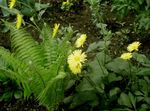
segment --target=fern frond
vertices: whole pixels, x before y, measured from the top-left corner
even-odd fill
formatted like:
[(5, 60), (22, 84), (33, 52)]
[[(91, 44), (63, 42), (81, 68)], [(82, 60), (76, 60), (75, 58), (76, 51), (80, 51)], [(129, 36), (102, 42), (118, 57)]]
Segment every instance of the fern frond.
[(2, 73), (8, 77), (13, 79), (17, 81), (18, 85), (22, 84), (23, 87), (25, 92), (24, 94), (25, 96), (29, 96), (31, 93), (30, 89), (28, 85), (28, 75), (23, 75), (23, 74), (27, 67), (24, 63), (20, 62), (17, 58), (16, 59), (12, 53), (10, 53), (10, 51), (1, 47), (0, 48), (0, 55), (1, 59), (5, 62), (6, 65), (0, 68), (0, 73)]
[(41, 53), (42, 51), (38, 44), (37, 44), (35, 40), (33, 40), (33, 39), (29, 33), (28, 33), (23, 29), (18, 29), (20, 30), (14, 29), (12, 29), (11, 32), (11, 37), (12, 47), (14, 51), (15, 55), (16, 56), (22, 60), (28, 62), (30, 61), (38, 65), (42, 65), (43, 63), (43, 56), (42, 54), (44, 53)]
[(53, 37), (51, 37), (52, 33), (52, 29), (45, 23), (44, 23), (41, 33), (41, 35), (40, 36), (43, 41), (43, 42), (47, 41)]
[(63, 83), (63, 79), (65, 78), (66, 74), (64, 72), (60, 72), (59, 75), (58, 75), (50, 80), (49, 80), (47, 85), (45, 89), (42, 91), (38, 97), (38, 98), (42, 104), (43, 104), (49, 107), (49, 109), (50, 109), (52, 110), (55, 105), (56, 105), (62, 100), (64, 92)]
[(66, 75), (64, 72), (64, 64), (66, 64), (66, 60), (68, 52), (70, 45), (69, 40), (73, 33), (72, 29), (66, 30), (66, 31), (63, 36), (65, 37), (60, 40), (60, 41), (56, 38), (52, 38), (51, 36), (51, 32), (50, 28), (46, 25), (45, 25), (41, 33), (41, 36), (43, 41), (41, 43), (37, 43), (24, 29), (19, 29), (17, 30), (14, 28), (11, 29), (11, 34), (12, 52), (14, 53), (10, 53), (7, 49), (0, 48), (0, 58), (7, 64), (1, 64), (4, 66), (0, 68), (0, 74), (4, 73), (9, 75), (8, 77), (14, 78), (24, 89), (24, 96), (28, 96), (32, 93), (36, 96), (41, 103), (47, 106), (51, 109), (54, 107), (62, 100), (64, 92), (63, 81)]
[(55, 63), (56, 60), (58, 56), (58, 50), (57, 52), (58, 48), (58, 44), (56, 40), (57, 39), (52, 38), (51, 35), (52, 35), (51, 32), (52, 34), (51, 28), (47, 25), (45, 24), (43, 28), (41, 34), (41, 38), (42, 36), (43, 42), (41, 44), (42, 49), (43, 47), (44, 55), (44, 65), (46, 68), (50, 68), (53, 63)]

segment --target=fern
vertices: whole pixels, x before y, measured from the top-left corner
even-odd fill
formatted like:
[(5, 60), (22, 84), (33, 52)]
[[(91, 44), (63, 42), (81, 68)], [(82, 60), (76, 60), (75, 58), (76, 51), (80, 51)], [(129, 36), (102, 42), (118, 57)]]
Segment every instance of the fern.
[(53, 38), (52, 39), (51, 34), (52, 36), (50, 27), (45, 24), (42, 30), (41, 35), (43, 41), (40, 43), (36, 42), (29, 33), (28, 33), (23, 29), (16, 30), (15, 28), (11, 28), (11, 36), (12, 52), (14, 53), (11, 53), (7, 50), (3, 48), (0, 48), (0, 58), (6, 63), (0, 65), (4, 66), (0, 68), (0, 75), (4, 74), (11, 78), (15, 79), (19, 85), (23, 87), (24, 91), (24, 96), (27, 97), (33, 93), (37, 98), (40, 102), (42, 104), (48, 107), (48, 109), (52, 111), (54, 107), (56, 107), (61, 100), (62, 100), (64, 92), (63, 83), (63, 79), (64, 79), (66, 75), (64, 72), (64, 66), (66, 61), (67, 53), (69, 49), (70, 45), (68, 42), (73, 32), (70, 27), (69, 30), (65, 32), (64, 37), (61, 41), (58, 41), (57, 38)]
[(16, 56), (22, 60), (28, 62), (30, 61), (34, 63), (34, 64), (41, 65), (43, 64), (41, 64), (43, 60), (42, 58), (43, 54), (42, 56), (43, 53), (40, 52), (42, 52), (40, 47), (39, 46), (36, 41), (34, 41), (30, 34), (26, 33), (25, 30), (21, 29), (20, 30), (14, 29), (12, 29), (11, 32), (11, 37), (12, 47), (15, 52), (15, 56)]
[[(24, 96), (29, 96), (30, 94), (30, 89), (26, 80), (27, 80), (28, 76), (27, 78), (27, 74), (26, 76), (22, 76), (22, 72), (23, 70), (24, 72), (25, 66), (26, 68), (25, 64), (24, 64), (18, 60), (18, 59), (13, 56), (13, 54), (11, 54), (8, 50), (1, 47), (0, 50), (0, 55), (1, 59), (5, 62), (6, 65), (0, 68), (0, 73), (5, 74), (5, 76), (10, 77), (12, 79), (16, 79), (16, 80), (18, 84), (22, 83), (24, 90), (25, 91)], [(20, 70), (22, 67), (22, 71), (20, 72)]]

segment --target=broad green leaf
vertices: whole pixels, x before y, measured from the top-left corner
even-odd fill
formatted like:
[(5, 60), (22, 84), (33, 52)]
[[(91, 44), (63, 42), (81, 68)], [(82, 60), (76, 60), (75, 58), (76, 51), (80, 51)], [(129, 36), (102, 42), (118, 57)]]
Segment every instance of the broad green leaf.
[(84, 78), (82, 82), (80, 83), (76, 89), (78, 92), (83, 91), (81, 92), (86, 91), (90, 91), (94, 90), (94, 87), (87, 81), (88, 80)]
[(87, 52), (87, 53), (92, 51), (98, 48), (98, 43), (94, 42), (95, 43), (91, 43), (88, 48), (86, 52)]
[(139, 110), (140, 111), (148, 111), (150, 108), (148, 104), (142, 104)]
[(31, 17), (31, 15), (32, 17), (35, 12), (32, 8), (26, 7), (22, 7), (21, 12), (23, 15)]
[(120, 88), (116, 87), (114, 88), (111, 90), (110, 90), (109, 94), (111, 97), (119, 93), (120, 92)]
[(122, 80), (122, 77), (120, 76), (116, 76), (116, 74), (114, 73), (109, 73), (108, 78), (109, 83), (110, 83), (114, 81), (118, 81)]
[(96, 42), (90, 44), (87, 50), (87, 52), (90, 52), (95, 50), (98, 49), (102, 50), (106, 48), (106, 46), (107, 48), (110, 43), (110, 41), (105, 41), (107, 42), (103, 41), (99, 41), (99, 42), (96, 43)]
[(149, 76), (150, 74), (150, 68), (142, 68), (138, 69), (141, 70), (137, 72), (136, 75), (142, 76), (141, 75), (145, 76)]
[(88, 104), (89, 103), (93, 103), (93, 107), (94, 106), (98, 105), (99, 101), (98, 103), (98, 99), (95, 93), (87, 91), (82, 91), (84, 92), (80, 92), (76, 94), (75, 94), (72, 102), (70, 106), (70, 108), (72, 108), (76, 107), (85, 103)]
[(150, 97), (145, 97), (145, 101), (149, 104), (150, 104)]
[(103, 53), (105, 52), (102, 52), (98, 53), (93, 61), (89, 63), (89, 65), (92, 70), (92, 73), (94, 74), (92, 74), (94, 78), (94, 75), (96, 75), (100, 77), (104, 77), (104, 76), (108, 75), (108, 72), (106, 68), (105, 67), (105, 63), (109, 61), (110, 59), (111, 58), (107, 55)]
[(128, 95), (129, 97), (131, 102), (134, 108), (136, 108), (136, 99), (130, 91)]
[[(7, 17), (11, 14), (9, 12), (2, 8), (1, 9), (4, 17)], [(5, 6), (3, 7), (7, 7), (7, 0), (0, 0), (0, 5)]]
[(133, 55), (133, 59), (134, 57), (136, 60), (137, 61), (142, 64), (145, 65), (150, 66), (150, 60), (143, 54), (134, 53)]
[(35, 10), (38, 11), (42, 10), (43, 9), (47, 9), (49, 7), (49, 3), (47, 4), (35, 3)]
[(106, 66), (108, 69), (116, 73), (123, 74), (124, 73), (128, 73), (130, 69), (129, 64), (128, 62), (123, 60), (119, 58), (114, 59), (111, 63), (110, 61)]
[(141, 6), (144, 1), (145, 0), (143, 0), (136, 0), (138, 1)]
[(132, 104), (131, 104), (129, 96), (123, 92), (122, 92), (119, 99), (118, 98), (118, 103), (121, 105), (128, 106), (126, 107), (132, 108)]
[(149, 8), (150, 6), (150, 0), (146, 0), (146, 2), (148, 6)]

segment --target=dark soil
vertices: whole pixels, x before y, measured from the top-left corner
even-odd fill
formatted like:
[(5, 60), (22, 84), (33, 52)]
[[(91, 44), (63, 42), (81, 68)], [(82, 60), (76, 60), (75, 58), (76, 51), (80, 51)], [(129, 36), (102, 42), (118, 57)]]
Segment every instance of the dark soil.
[(16, 100), (9, 102), (0, 102), (0, 111), (49, 111), (44, 107), (39, 105), (38, 102), (34, 101), (34, 99), (28, 100), (24, 100), (20, 99), (22, 100)]

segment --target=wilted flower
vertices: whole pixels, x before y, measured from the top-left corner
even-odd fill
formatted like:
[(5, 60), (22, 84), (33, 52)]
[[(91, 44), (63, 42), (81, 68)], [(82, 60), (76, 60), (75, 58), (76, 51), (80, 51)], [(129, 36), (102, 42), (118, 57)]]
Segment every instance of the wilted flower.
[(121, 58), (125, 60), (130, 60), (132, 57), (132, 53), (123, 53), (120, 58)]
[(82, 46), (83, 47), (84, 42), (85, 42), (87, 37), (86, 34), (82, 34), (80, 37), (80, 38), (77, 39), (75, 43), (75, 46), (78, 48)]
[(16, 2), (16, 0), (9, 0), (9, 9), (12, 9), (14, 6)]
[(16, 27), (18, 30), (21, 26), (22, 22), (22, 14), (21, 16), (18, 12), (17, 16)]
[(76, 74), (81, 73), (82, 66), (82, 62), (83, 64), (86, 60), (86, 56), (87, 57), (85, 53), (83, 52), (82, 54), (82, 50), (76, 50), (70, 55), (69, 55), (68, 59), (67, 63), (68, 62), (70, 70), (72, 71), (72, 73)]
[(54, 25), (52, 37), (53, 39), (55, 37), (58, 31), (60, 24), (56, 24), (56, 22)]
[(134, 51), (138, 51), (138, 49), (141, 43), (137, 41), (136, 42), (132, 42), (134, 43), (128, 45), (127, 50), (130, 52)]

